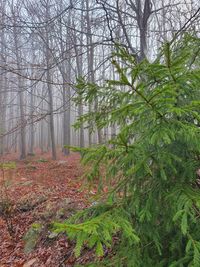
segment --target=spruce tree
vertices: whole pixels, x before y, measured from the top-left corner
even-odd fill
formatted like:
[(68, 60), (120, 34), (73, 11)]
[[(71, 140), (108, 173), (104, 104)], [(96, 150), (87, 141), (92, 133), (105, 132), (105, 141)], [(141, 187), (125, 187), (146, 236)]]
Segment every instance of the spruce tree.
[[(157, 58), (152, 62), (145, 60), (138, 63), (135, 57), (119, 46), (112, 58), (119, 79), (106, 81), (104, 85), (86, 83), (83, 79), (79, 79), (77, 86), (78, 95), (76, 99), (77, 104), (81, 102), (88, 105), (98, 98), (99, 102), (98, 111), (88, 113), (81, 117), (76, 127), (83, 124), (100, 128), (117, 125), (118, 130), (117, 135), (106, 143), (90, 148), (80, 148), (83, 163), (91, 165), (91, 171), (87, 174), (90, 181), (98, 179), (100, 191), (105, 184), (109, 185), (109, 192), (104, 200), (88, 209), (78, 213), (65, 223), (53, 224), (57, 232), (64, 231), (72, 238), (76, 238), (77, 242), (75, 252), (77, 257), (81, 252), (81, 248), (85, 245), (91, 248), (95, 247), (98, 256), (104, 255), (104, 246), (112, 246), (113, 254), (110, 260), (106, 259), (102, 266), (158, 267), (178, 267), (185, 266), (200, 267), (200, 191), (198, 185), (197, 171), (200, 166), (200, 71), (199, 67), (200, 59), (200, 39), (193, 35), (186, 34), (180, 39), (163, 45)], [(118, 238), (119, 242), (114, 242), (114, 236)], [(96, 266), (101, 266), (99, 262)]]

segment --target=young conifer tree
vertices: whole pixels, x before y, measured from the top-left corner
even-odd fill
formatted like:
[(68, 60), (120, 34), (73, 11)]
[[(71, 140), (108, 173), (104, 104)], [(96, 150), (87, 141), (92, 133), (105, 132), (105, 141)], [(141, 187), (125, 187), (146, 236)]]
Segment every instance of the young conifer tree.
[[(86, 242), (89, 247), (95, 247), (98, 256), (104, 255), (104, 246), (112, 246), (114, 252), (112, 257), (104, 262), (101, 266), (160, 267), (178, 267), (185, 266), (200, 267), (200, 191), (197, 181), (197, 171), (200, 166), (200, 72), (200, 38), (186, 34), (183, 38), (170, 43), (164, 44), (157, 59), (152, 63), (146, 60), (137, 63), (135, 57), (129, 54), (123, 48), (118, 47), (112, 61), (118, 74), (118, 80), (109, 80), (102, 86), (86, 83), (81, 79), (77, 85), (78, 95), (76, 100), (88, 105), (98, 98), (99, 102), (98, 110), (84, 115), (80, 120), (80, 124), (96, 125), (100, 128), (117, 125), (119, 130), (117, 136), (106, 144), (80, 150), (83, 158), (83, 162), (93, 167), (88, 176), (90, 180), (98, 178), (100, 187), (106, 183), (110, 184), (109, 191), (106, 200), (76, 215), (67, 222), (54, 224), (57, 232), (66, 231), (70, 238), (76, 238), (77, 242), (75, 251), (77, 256), (81, 254), (81, 249)], [(117, 237), (120, 242), (114, 242), (113, 236)], [(122, 85), (125, 90), (121, 90)]]

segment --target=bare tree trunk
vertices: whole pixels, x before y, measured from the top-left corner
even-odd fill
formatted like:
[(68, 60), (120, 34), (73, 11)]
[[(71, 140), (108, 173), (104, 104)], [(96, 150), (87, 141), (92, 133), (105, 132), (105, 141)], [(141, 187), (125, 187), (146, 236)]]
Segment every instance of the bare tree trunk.
[(41, 152), (43, 155), (44, 151), (44, 122), (40, 122), (40, 146)]
[[(61, 44), (60, 42), (61, 49), (61, 53), (64, 58), (67, 56), (67, 62), (65, 61), (61, 64), (60, 71), (62, 76), (63, 82), (62, 90), (63, 104), (63, 151), (64, 155), (69, 155), (70, 152), (69, 147), (71, 143), (71, 90), (69, 85), (67, 84), (71, 82), (71, 61), (70, 56), (71, 58), (71, 53), (66, 54), (64, 45), (63, 44), (63, 31), (62, 24), (60, 24), (60, 34)], [(67, 42), (66, 48), (69, 49), (70, 45), (70, 37), (68, 33), (66, 35), (66, 44)], [(68, 19), (67, 21), (68, 27), (71, 27), (71, 12), (69, 12)], [(60, 7), (62, 11), (63, 9), (63, 1), (61, 0), (60, 3)]]
[[(83, 57), (82, 53), (83, 49), (82, 50), (83, 40), (83, 34), (81, 34), (81, 41), (80, 39), (81, 46), (80, 53), (79, 57), (77, 53), (76, 52), (77, 57), (76, 55), (77, 62), (78, 76), (81, 77), (83, 76)], [(84, 127), (83, 122), (80, 126), (79, 135), (79, 143), (80, 147), (84, 147), (85, 145)], [(83, 104), (81, 100), (78, 107), (78, 115), (80, 118), (83, 114)], [(83, 10), (81, 13), (81, 18), (82, 24), (81, 22), (81, 27), (82, 33), (84, 28)], [(84, 9), (84, 0), (82, 0), (82, 9)]]
[[(71, 107), (70, 102), (71, 94), (70, 87), (66, 88), (66, 86), (63, 86), (63, 106), (64, 110), (63, 119), (63, 144), (67, 146), (69, 146), (71, 142), (71, 135), (70, 124), (71, 114), (70, 109)], [(68, 147), (63, 147), (63, 151), (64, 155), (69, 155), (70, 152)], [(70, 78), (71, 73), (71, 69), (70, 62), (67, 62), (68, 66), (67, 66), (69, 76)], [(66, 77), (65, 81), (69, 80), (70, 79)]]
[[(54, 123), (53, 106), (53, 98), (52, 89), (50, 84), (49, 82), (47, 86), (48, 92), (49, 100), (49, 126), (51, 141), (52, 158), (54, 160), (56, 160), (57, 157), (56, 150), (55, 136)], [(47, 80), (50, 81), (50, 75), (49, 66), (47, 62), (47, 69), (48, 67), (47, 74)]]
[[(54, 124), (54, 120), (53, 99), (52, 86), (51, 82), (51, 78), (50, 67), (51, 69), (50, 62), (51, 55), (50, 50), (50, 39), (49, 35), (50, 29), (48, 26), (46, 26), (45, 31), (46, 40), (45, 49), (46, 63), (47, 71), (46, 69), (47, 81), (48, 100), (49, 116), (49, 126), (51, 141), (52, 159), (55, 160), (56, 160), (57, 156), (56, 150), (55, 133)], [(49, 1), (47, 2), (46, 11), (46, 17), (47, 21), (50, 17), (49, 12)]]
[[(152, 13), (151, 14), (152, 8), (152, 4), (151, 0), (145, 0), (143, 4), (141, 0), (137, 1), (136, 2), (136, 18), (139, 29), (140, 35), (140, 60), (143, 60), (147, 55), (147, 38), (148, 22), (149, 18)], [(143, 5), (143, 9), (142, 6), (142, 4)]]
[[(18, 86), (18, 96), (20, 115), (20, 159), (25, 159), (26, 157), (26, 134), (25, 130), (26, 124), (24, 109), (25, 105), (24, 103), (23, 80), (21, 76), (19, 75), (17, 76)], [(18, 70), (22, 69), (21, 68), (20, 65), (22, 56), (21, 58), (19, 47), (20, 44), (19, 39), (19, 34), (17, 31), (16, 25), (16, 21), (14, 21), (14, 28), (13, 32), (14, 34), (15, 50), (17, 65)], [(14, 18), (16, 19), (15, 15)]]
[[(79, 56), (78, 53), (78, 51), (76, 51), (76, 61), (77, 67), (78, 77), (82, 77), (83, 76), (83, 72), (82, 68), (83, 64), (82, 59), (82, 55)], [(80, 147), (84, 147), (85, 145), (84, 131), (84, 127), (83, 124), (81, 124), (79, 132), (79, 145)], [(80, 118), (83, 114), (83, 105), (81, 100), (80, 103), (78, 105), (78, 117)]]
[[(91, 23), (91, 21), (89, 11), (89, 0), (86, 0), (86, 7), (87, 13), (86, 11), (87, 29), (87, 48), (88, 66), (88, 73), (89, 81), (93, 83), (95, 82), (94, 63), (94, 46), (92, 38)], [(97, 126), (97, 129), (98, 143), (102, 143), (102, 135), (101, 128), (100, 130)], [(96, 99), (94, 104), (94, 108), (97, 113), (98, 110), (98, 99)], [(89, 127), (89, 145), (91, 145), (91, 134), (90, 130), (91, 130)], [(89, 109), (90, 113), (92, 109), (91, 105), (90, 104)]]
[(30, 143), (29, 154), (33, 155), (34, 153), (34, 145), (35, 141), (34, 130), (34, 118), (33, 120), (34, 112), (34, 98), (33, 94), (34, 90), (32, 87), (31, 91), (30, 102), (31, 113), (30, 114), (31, 118), (30, 133)]
[[(79, 78), (83, 76), (83, 54), (82, 56), (83, 50), (83, 40), (84, 22), (83, 10), (84, 8), (84, 0), (82, 2), (81, 22), (81, 33), (82, 31), (80, 38), (80, 49), (77, 48), (78, 44), (78, 42), (77, 38), (75, 34), (73, 36), (74, 45), (76, 60), (77, 71), (77, 75)], [(85, 145), (84, 126), (82, 123), (79, 130), (79, 145), (80, 147), (84, 147)], [(83, 114), (83, 105), (81, 100), (80, 103), (78, 105), (78, 117), (80, 118)]]
[[(5, 75), (7, 74), (0, 73), (0, 155), (3, 155), (4, 151), (4, 136), (6, 124), (5, 122), (6, 112), (6, 106), (5, 106), (7, 94), (6, 89), (6, 79)], [(6, 61), (5, 45), (6, 45), (5, 40), (5, 31), (6, 30), (2, 29), (0, 38), (1, 42), (1, 64), (5, 63), (6, 65)], [(0, 5), (1, 3), (1, 9), (2, 15), (1, 22), (3, 25), (4, 21), (5, 3), (1, 0)]]
[[(87, 30), (87, 55), (88, 73), (88, 79), (90, 82), (94, 82), (93, 64), (93, 60), (92, 55), (93, 57), (92, 50), (92, 41), (91, 28), (89, 12), (89, 0), (86, 0), (86, 12)], [(89, 124), (88, 131), (88, 136), (89, 146), (93, 145), (92, 144), (92, 137), (91, 128)], [(89, 112), (93, 111), (92, 110), (92, 106), (93, 105), (89, 104)]]

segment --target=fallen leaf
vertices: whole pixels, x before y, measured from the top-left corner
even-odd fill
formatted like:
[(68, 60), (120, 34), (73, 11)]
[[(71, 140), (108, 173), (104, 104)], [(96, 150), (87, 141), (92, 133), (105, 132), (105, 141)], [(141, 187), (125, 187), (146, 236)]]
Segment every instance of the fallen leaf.
[(31, 267), (37, 260), (37, 258), (35, 258), (28, 261), (29, 262), (24, 263), (23, 267)]

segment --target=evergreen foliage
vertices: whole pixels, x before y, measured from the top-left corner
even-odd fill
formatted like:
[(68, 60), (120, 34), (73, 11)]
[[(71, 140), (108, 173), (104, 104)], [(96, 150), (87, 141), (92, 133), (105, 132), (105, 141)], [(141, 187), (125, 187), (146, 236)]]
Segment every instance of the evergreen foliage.
[(88, 175), (90, 180), (98, 178), (101, 185), (104, 181), (101, 175), (101, 165), (106, 171), (106, 177), (111, 185), (107, 200), (103, 203), (76, 215), (68, 222), (61, 224), (54, 224), (57, 231), (66, 231), (69, 237), (77, 239), (76, 256), (80, 254), (82, 246), (87, 243), (90, 247), (96, 246), (97, 255), (103, 255), (103, 246), (112, 246), (112, 236), (116, 235), (120, 238), (120, 242), (114, 246), (115, 254), (107, 265), (112, 266), (149, 267), (182, 267), (180, 266), (200, 267), (200, 192), (197, 180), (197, 171), (200, 166), (200, 74), (199, 63), (200, 41), (198, 37), (187, 34), (180, 40), (164, 44), (157, 59), (153, 62), (145, 61), (137, 63), (134, 57), (121, 47), (117, 47), (117, 51), (113, 56), (113, 62), (119, 79), (107, 81), (104, 86), (86, 83), (81, 78), (77, 86), (78, 94), (76, 101), (88, 104), (93, 103), (95, 99), (99, 99), (98, 112), (94, 111), (84, 115), (75, 126), (85, 125), (101, 128), (115, 124), (118, 128), (117, 136), (109, 140), (109, 142), (95, 147), (81, 149), (83, 162), (92, 166), (92, 170)]

